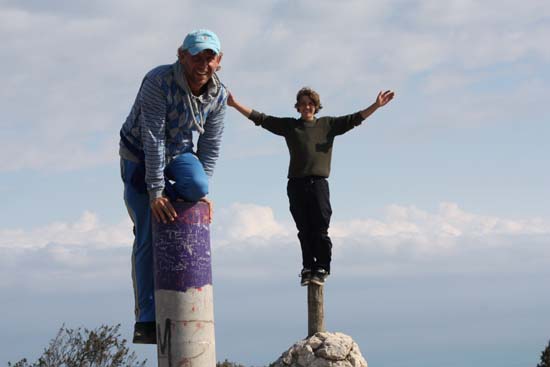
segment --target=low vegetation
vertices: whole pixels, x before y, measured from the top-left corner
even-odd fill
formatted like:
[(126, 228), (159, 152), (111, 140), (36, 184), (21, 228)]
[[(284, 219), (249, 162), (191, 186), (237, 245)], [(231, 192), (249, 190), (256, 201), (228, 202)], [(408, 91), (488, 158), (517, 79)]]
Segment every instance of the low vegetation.
[[(136, 354), (127, 347), (127, 340), (122, 338), (120, 334), (120, 324), (113, 326), (103, 325), (92, 330), (84, 328), (69, 329), (63, 325), (36, 362), (29, 362), (26, 358), (14, 363), (8, 362), (8, 367), (143, 367), (147, 366), (147, 360), (138, 361)], [(218, 362), (215, 367), (245, 367), (244, 365), (226, 360)], [(150, 365), (157, 365), (155, 361)]]

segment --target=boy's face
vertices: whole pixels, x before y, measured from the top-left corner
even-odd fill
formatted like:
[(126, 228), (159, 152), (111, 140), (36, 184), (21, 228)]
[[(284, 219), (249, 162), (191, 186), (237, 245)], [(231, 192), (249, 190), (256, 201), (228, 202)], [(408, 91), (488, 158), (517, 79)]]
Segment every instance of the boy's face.
[(306, 121), (311, 121), (314, 119), (315, 111), (315, 104), (311, 99), (311, 98), (305, 95), (301, 96), (298, 102), (298, 110), (301, 115), (301, 118)]

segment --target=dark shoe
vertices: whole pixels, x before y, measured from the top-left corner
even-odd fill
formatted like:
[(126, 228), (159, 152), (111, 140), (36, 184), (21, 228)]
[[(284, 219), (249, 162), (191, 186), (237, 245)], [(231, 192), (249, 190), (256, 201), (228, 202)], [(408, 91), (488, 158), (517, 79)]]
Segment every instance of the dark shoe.
[(327, 270), (320, 268), (314, 271), (311, 276), (310, 282), (317, 285), (321, 286), (324, 285), (325, 281), (329, 274)]
[(136, 322), (134, 328), (133, 343), (138, 344), (156, 344), (156, 322)]
[(310, 282), (312, 272), (311, 269), (307, 268), (303, 268), (305, 269), (302, 269), (301, 274), (300, 273), (301, 280), (300, 282), (301, 286), (307, 286)]

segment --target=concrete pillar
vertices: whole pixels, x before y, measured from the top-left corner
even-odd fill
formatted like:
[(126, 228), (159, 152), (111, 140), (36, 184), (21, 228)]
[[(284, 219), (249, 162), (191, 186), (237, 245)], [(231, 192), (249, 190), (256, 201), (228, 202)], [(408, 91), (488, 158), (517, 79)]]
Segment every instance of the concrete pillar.
[(209, 222), (209, 209), (207, 204), (203, 202), (192, 203), (182, 202), (174, 202), (173, 204), (178, 214), (177, 220), (166, 224), (153, 221), (153, 236), (157, 333), (158, 367), (214, 367), (216, 363), (215, 348), (214, 321)]

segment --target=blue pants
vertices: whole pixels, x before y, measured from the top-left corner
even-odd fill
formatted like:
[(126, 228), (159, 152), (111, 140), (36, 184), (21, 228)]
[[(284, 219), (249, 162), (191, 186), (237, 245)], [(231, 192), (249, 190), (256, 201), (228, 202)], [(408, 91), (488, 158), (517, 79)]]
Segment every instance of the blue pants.
[[(137, 322), (146, 322), (155, 321), (154, 280), (152, 237), (152, 227), (151, 223), (152, 217), (148, 193), (132, 185), (132, 177), (140, 164), (121, 158), (121, 176), (124, 183), (124, 198), (127, 209), (134, 225), (134, 241), (132, 253), (132, 273), (135, 301), (135, 316)], [(196, 201), (208, 194), (208, 178), (201, 163), (193, 153), (184, 153), (173, 159), (164, 171), (167, 179), (165, 191), (170, 193), (170, 197), (178, 197), (188, 201)]]

